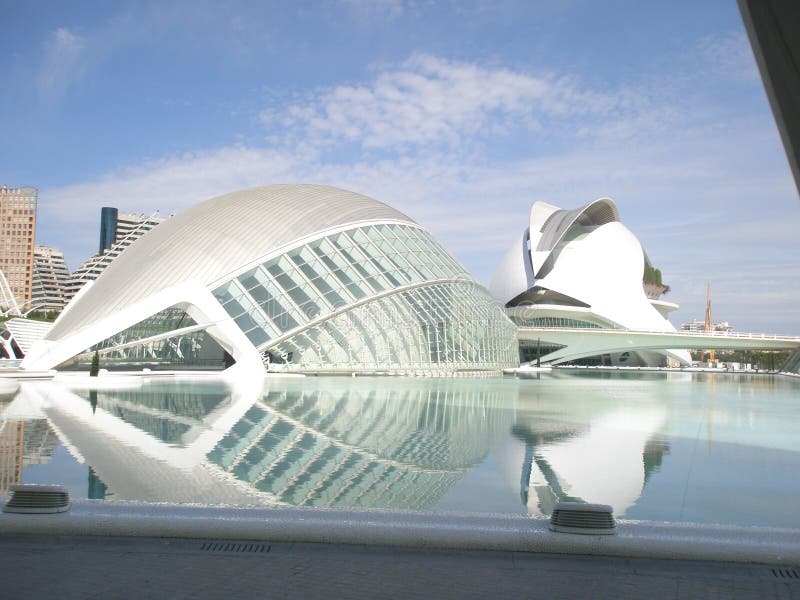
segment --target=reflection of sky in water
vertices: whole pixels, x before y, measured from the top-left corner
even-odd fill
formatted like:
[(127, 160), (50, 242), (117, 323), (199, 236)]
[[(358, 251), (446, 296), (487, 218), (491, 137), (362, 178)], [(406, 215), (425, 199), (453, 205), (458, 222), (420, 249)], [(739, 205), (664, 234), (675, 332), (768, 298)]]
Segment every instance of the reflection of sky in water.
[(619, 518), (732, 523), (800, 527), (793, 500), (799, 493), (800, 441), (794, 427), (800, 413), (800, 381), (781, 378), (694, 374), (575, 374), (559, 370), (537, 379), (274, 378), (260, 384), (226, 386), (220, 383), (128, 380), (117, 389), (80, 389), (53, 382), (26, 382), (13, 400), (1, 403), (3, 487), (20, 481), (67, 484), (73, 496), (128, 500), (249, 505), (278, 505), (547, 514), (559, 499), (609, 503)]

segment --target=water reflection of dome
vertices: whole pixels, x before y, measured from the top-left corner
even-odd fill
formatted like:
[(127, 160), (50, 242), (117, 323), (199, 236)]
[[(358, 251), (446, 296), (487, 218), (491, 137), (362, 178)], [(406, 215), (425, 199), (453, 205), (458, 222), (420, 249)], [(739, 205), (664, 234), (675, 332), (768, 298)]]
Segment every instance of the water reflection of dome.
[(344, 385), (334, 389), (309, 389), (308, 385), (268, 390), (208, 455), (208, 459), (228, 473), (283, 502), (298, 506), (379, 507), (416, 509), (431, 508), (471, 468), (483, 460), (495, 439), (509, 426), (502, 418), (506, 411), (486, 411), (487, 407), (498, 408), (504, 399), (500, 393), (474, 390), (472, 385), (457, 385), (447, 382), (438, 389), (409, 387), (395, 388), (388, 395), (378, 394), (368, 385)]
[(560, 419), (555, 405), (538, 406), (536, 411), (518, 410), (517, 421), (511, 430), (512, 436), (504, 439), (496, 454), (508, 482), (519, 489), (522, 502), (531, 514), (549, 514), (558, 501), (573, 501), (609, 504), (620, 517), (637, 501), (650, 474), (660, 467), (663, 455), (669, 451), (668, 445), (660, 440), (659, 431), (666, 421), (666, 410), (660, 406), (615, 407), (598, 405), (580, 422), (568, 422)]
[(496, 438), (509, 430), (513, 399), (504, 391), (481, 386), (481, 380), (369, 380), (348, 378), (319, 380), (268, 379), (265, 389), (238, 390), (219, 384), (175, 386), (148, 384), (139, 389), (68, 390), (45, 383), (25, 386), (24, 393), (39, 402), (49, 422), (53, 423), (62, 443), (74, 457), (91, 468), (89, 482), (94, 491), (118, 500), (338, 507), (432, 508), (466, 473), (486, 457)]

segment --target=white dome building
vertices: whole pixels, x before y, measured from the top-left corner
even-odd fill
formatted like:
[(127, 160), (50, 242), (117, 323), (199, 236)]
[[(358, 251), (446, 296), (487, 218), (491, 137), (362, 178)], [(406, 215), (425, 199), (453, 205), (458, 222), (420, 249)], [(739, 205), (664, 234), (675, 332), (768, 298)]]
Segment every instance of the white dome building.
[[(648, 297), (644, 281), (645, 270), (652, 267), (638, 239), (620, 222), (617, 207), (611, 199), (602, 198), (574, 210), (566, 210), (541, 202), (534, 203), (531, 209), (529, 225), (506, 253), (489, 286), (495, 300), (504, 306), (509, 317), (520, 327), (555, 328), (601, 328), (659, 332), (676, 331), (666, 316), (679, 305), (661, 300), (657, 291)], [(671, 358), (683, 364), (691, 364), (690, 354), (684, 350), (650, 351), (617, 352), (597, 359), (605, 364), (628, 365), (659, 365)], [(549, 357), (543, 353), (542, 359), (553, 364), (595, 357), (596, 350), (578, 345), (566, 349), (560, 348), (555, 336), (549, 341), (545, 331), (540, 340)], [(522, 361), (531, 360), (531, 348), (522, 347)]]
[(104, 368), (225, 368), (235, 363), (269, 370), (327, 372), (445, 373), (474, 370), (497, 370), (516, 363), (516, 331), (485, 289), (419, 225), (405, 215), (374, 199), (344, 190), (319, 185), (271, 185), (215, 197), (182, 212), (145, 234), (72, 300), (44, 339), (29, 352), (22, 366), (30, 369), (85, 368), (96, 350)]

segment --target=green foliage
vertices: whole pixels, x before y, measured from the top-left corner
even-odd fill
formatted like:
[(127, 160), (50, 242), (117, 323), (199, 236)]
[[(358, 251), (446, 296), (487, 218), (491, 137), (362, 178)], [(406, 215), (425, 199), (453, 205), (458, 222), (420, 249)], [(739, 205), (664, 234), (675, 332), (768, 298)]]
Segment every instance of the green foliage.
[[(774, 370), (779, 369), (788, 359), (792, 355), (792, 350), (780, 350), (776, 351), (764, 350), (716, 350), (716, 359), (721, 362), (736, 362), (746, 364), (751, 364), (753, 368), (765, 370)], [(690, 352), (693, 360), (703, 361), (707, 361), (709, 357), (707, 351), (698, 350), (694, 350)]]
[(34, 311), (28, 314), (28, 318), (33, 320), (47, 322), (53, 322), (57, 318), (59, 313), (54, 311)]
[(95, 351), (92, 360), (90, 370), (90, 376), (97, 377), (99, 372), (99, 356), (98, 351)]
[(659, 285), (663, 285), (662, 280), (662, 274), (660, 270), (649, 265), (646, 265), (643, 279), (645, 283), (649, 283)]
[[(33, 311), (28, 314), (26, 318), (37, 321), (48, 322), (54, 322), (60, 313), (53, 311)], [(0, 315), (0, 322), (3, 322), (13, 318), (18, 318), (17, 315), (9, 314), (4, 316)]]

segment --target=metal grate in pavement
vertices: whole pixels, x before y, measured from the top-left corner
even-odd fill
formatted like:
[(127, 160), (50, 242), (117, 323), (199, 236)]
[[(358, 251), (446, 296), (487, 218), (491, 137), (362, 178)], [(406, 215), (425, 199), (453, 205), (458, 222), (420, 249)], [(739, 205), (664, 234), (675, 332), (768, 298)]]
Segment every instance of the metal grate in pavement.
[(242, 553), (266, 553), (270, 551), (270, 545), (258, 543), (220, 542), (206, 542), (201, 545), (201, 550), (207, 552)]
[(772, 573), (774, 577), (778, 578), (787, 579), (800, 579), (800, 573), (797, 569), (785, 568), (771, 568)]

